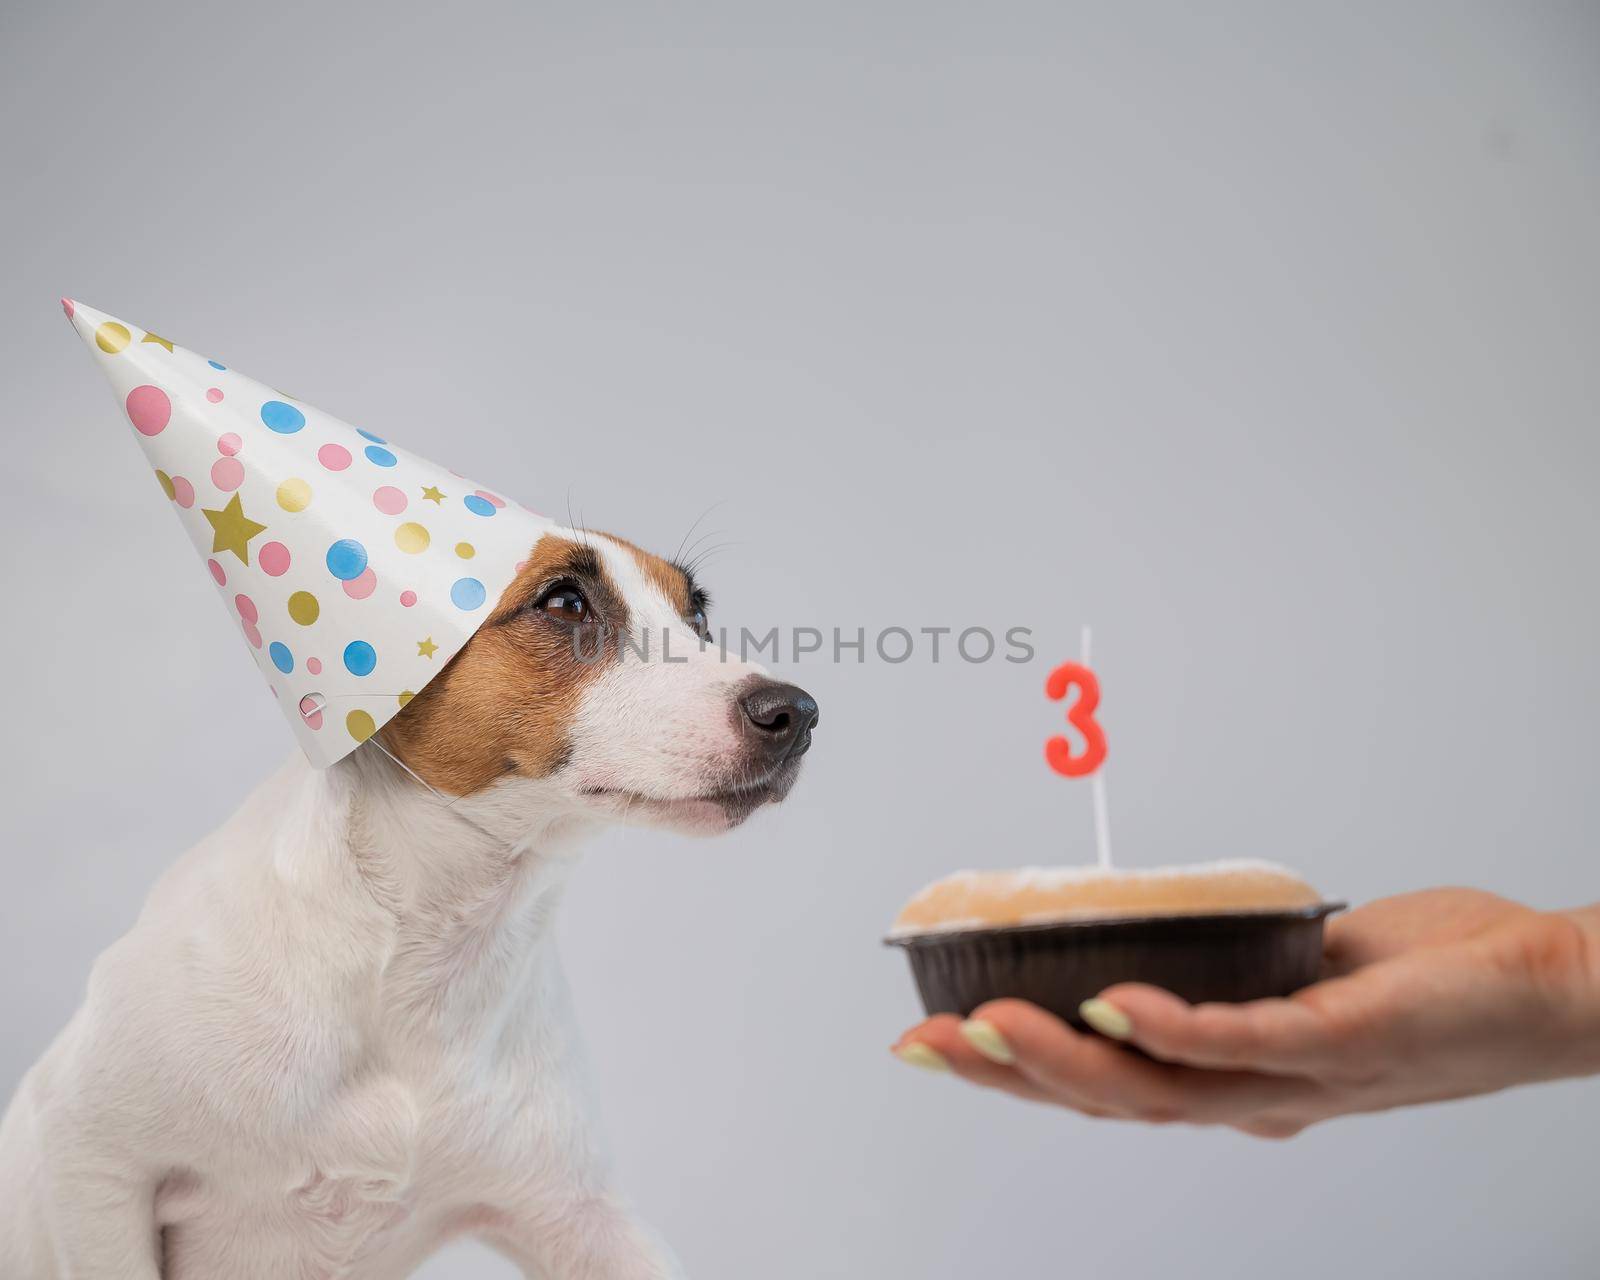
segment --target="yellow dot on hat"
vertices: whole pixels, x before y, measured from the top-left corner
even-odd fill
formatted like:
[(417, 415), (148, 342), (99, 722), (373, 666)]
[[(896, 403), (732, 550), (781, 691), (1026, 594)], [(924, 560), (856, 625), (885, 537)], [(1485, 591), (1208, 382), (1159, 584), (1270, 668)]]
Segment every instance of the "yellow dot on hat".
[(425, 527), (415, 522), (406, 522), (398, 526), (394, 536), (396, 545), (401, 551), (411, 554), (418, 554), (426, 550), (430, 542), (430, 535)]
[(397, 697), (398, 702), (401, 707), (405, 706), (413, 699), (415, 695), (413, 691), (407, 690), (401, 692)]
[(320, 613), (320, 607), (316, 597), (311, 593), (303, 590), (292, 593), (287, 603), (288, 612), (292, 620), (302, 626), (309, 626), (315, 623)]
[(300, 478), (292, 478), (282, 482), (278, 487), (276, 497), (279, 507), (290, 512), (300, 512), (310, 505), (313, 492), (308, 482)]
[(376, 725), (374, 719), (367, 711), (357, 709), (350, 712), (346, 719), (346, 726), (350, 736), (358, 742), (364, 742), (376, 731)]
[(172, 479), (164, 470), (156, 469), (155, 474), (162, 489), (168, 499), (172, 500), (176, 498), (176, 488)]
[(455, 551), (456, 555), (463, 559), (471, 559), (475, 554), (475, 548), (468, 542), (464, 541), (456, 544)]
[(97, 346), (108, 354), (119, 354), (129, 344), (131, 337), (130, 331), (122, 324), (112, 321), (101, 323), (96, 330), (95, 339)]

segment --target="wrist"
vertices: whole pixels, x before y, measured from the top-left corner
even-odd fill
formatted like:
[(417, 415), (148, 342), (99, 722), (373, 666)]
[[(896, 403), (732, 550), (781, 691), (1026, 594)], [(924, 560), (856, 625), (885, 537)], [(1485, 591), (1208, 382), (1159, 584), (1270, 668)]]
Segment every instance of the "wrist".
[(1600, 1073), (1600, 902), (1588, 906), (1554, 914), (1576, 927), (1579, 944), (1576, 949), (1573, 983), (1575, 1029), (1578, 1039), (1579, 1057), (1575, 1074), (1583, 1075)]

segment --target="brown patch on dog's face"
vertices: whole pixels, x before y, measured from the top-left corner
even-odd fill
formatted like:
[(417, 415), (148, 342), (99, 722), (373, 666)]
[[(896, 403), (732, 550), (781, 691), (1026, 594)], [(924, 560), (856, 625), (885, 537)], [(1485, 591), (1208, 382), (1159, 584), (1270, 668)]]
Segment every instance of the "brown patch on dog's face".
[[(561, 768), (568, 758), (570, 728), (584, 690), (603, 673), (615, 635), (627, 631), (627, 608), (592, 548), (553, 534), (538, 541), (524, 568), (505, 591), (490, 617), (448, 665), (380, 732), (386, 747), (434, 788), (455, 795), (471, 794), (509, 775), (541, 779)], [(589, 604), (591, 618), (574, 626), (539, 608), (539, 603), (564, 584), (577, 588)]]

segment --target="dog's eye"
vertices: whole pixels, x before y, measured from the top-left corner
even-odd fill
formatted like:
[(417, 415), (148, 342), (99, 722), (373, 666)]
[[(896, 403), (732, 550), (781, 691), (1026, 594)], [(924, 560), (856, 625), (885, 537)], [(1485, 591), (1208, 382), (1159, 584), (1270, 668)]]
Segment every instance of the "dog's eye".
[(694, 586), (691, 592), (687, 620), (698, 636), (704, 641), (710, 641), (708, 614), (711, 603), (710, 598), (703, 588)]
[(589, 621), (592, 613), (589, 603), (578, 588), (570, 584), (559, 583), (545, 592), (536, 603), (535, 608), (552, 618), (565, 624), (574, 625)]

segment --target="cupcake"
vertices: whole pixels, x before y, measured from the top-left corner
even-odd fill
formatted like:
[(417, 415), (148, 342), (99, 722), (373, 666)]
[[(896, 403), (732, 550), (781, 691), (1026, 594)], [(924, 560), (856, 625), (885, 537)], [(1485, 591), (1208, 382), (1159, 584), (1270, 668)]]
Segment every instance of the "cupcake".
[(1192, 1001), (1236, 1001), (1286, 995), (1317, 980), (1321, 969), (1323, 920), (1343, 905), (1326, 903), (1305, 880), (1272, 863), (1240, 860), (1145, 870), (1109, 871), (1098, 868), (1045, 868), (953, 874), (924, 888), (900, 911), (885, 942), (906, 950), (927, 1013), (967, 1014), (986, 1001), (1007, 996), (1027, 1000), (1082, 1028), (1078, 1006), (1113, 984), (1132, 981), (1157, 985)]

